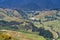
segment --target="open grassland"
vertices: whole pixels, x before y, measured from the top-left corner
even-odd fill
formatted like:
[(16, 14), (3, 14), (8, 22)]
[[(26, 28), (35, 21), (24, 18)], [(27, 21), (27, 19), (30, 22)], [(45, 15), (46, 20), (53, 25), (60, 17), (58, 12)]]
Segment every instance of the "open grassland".
[[(5, 30), (5, 31), (3, 30), (3, 31), (0, 31), (0, 40), (2, 40), (2, 39), (8, 39), (8, 37), (12, 37), (13, 39), (11, 39), (11, 40), (17, 40), (18, 39), (18, 40), (47, 40), (43, 37), (42, 36), (39, 36), (34, 34), (28, 34), (28, 33), (16, 32), (16, 31), (8, 31), (8, 30)], [(1, 37), (4, 36), (4, 37)], [(10, 40), (10, 39), (9, 40)]]

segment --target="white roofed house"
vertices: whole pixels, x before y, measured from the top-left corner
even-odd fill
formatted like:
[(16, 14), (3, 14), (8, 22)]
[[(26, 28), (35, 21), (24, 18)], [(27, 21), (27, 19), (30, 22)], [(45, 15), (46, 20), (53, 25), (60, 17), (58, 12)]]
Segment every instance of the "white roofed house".
[(38, 18), (32, 17), (28, 19), (32, 20), (40, 20)]

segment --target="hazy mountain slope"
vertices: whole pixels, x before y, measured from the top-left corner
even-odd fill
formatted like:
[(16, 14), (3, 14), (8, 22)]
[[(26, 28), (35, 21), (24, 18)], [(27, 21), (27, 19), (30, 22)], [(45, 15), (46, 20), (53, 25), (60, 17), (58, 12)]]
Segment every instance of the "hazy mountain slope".
[[(34, 10), (41, 10), (41, 9), (56, 9), (59, 10), (60, 9), (60, 2), (59, 2), (60, 0), (22, 0), (22, 1), (21, 0), (2, 0), (0, 1), (0, 7), (3, 7), (3, 8), (12, 8), (13, 10), (14, 8), (25, 9), (26, 8), (26, 9), (31, 9), (31, 6)], [(35, 8), (40, 7), (39, 9), (34, 9), (34, 6), (37, 6), (37, 7), (35, 7)], [(31, 3), (36, 3), (37, 5), (33, 5)], [(24, 5), (26, 5), (29, 4), (29, 6), (24, 7)], [(28, 8), (30, 6), (30, 8)], [(19, 6), (18, 6), (19, 5)], [(38, 5), (38, 6), (37, 5)]]
[(31, 1), (31, 3), (24, 5), (23, 8), (33, 10), (37, 10), (41, 9), (41, 7), (35, 3), (32, 3)]

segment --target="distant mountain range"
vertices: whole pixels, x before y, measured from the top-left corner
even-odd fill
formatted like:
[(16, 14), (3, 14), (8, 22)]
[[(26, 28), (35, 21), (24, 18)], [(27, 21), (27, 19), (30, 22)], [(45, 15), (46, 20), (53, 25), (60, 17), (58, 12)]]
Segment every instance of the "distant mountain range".
[(38, 10), (51, 9), (55, 9), (59, 10), (60, 8), (60, 0), (0, 0), (0, 7), (5, 8), (10, 8), (15, 9), (13, 8), (20, 9), (27, 9), (34, 10)]

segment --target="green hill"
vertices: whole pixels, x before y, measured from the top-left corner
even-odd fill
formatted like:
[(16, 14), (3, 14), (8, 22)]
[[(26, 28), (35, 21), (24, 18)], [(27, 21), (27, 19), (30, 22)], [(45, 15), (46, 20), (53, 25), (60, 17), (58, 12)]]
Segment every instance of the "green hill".
[(19, 21), (17, 22), (22, 21), (22, 19), (21, 21), (22, 17), (18, 11), (10, 9), (6, 9), (0, 8), (0, 20), (12, 21)]
[[(0, 40), (3, 39), (4, 39), (8, 40), (6, 39), (11, 40), (46, 40), (44, 37), (33, 34), (24, 33), (20, 32), (13, 31), (5, 30), (1, 30), (0, 33)], [(11, 37), (11, 39), (8, 38)]]

